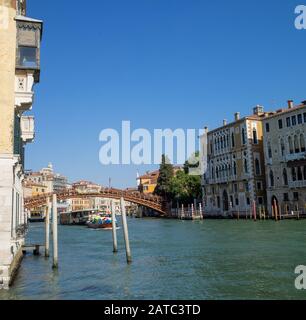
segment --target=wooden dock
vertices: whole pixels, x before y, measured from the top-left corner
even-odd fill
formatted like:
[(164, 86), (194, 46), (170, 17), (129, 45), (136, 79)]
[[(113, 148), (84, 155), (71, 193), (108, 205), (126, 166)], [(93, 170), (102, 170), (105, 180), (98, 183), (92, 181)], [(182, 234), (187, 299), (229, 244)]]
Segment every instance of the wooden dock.
[(28, 245), (24, 245), (22, 248), (23, 254), (27, 254), (29, 250), (33, 252), (33, 255), (38, 256), (40, 255), (40, 248), (43, 247), (44, 249), (45, 245), (39, 244), (30, 244)]

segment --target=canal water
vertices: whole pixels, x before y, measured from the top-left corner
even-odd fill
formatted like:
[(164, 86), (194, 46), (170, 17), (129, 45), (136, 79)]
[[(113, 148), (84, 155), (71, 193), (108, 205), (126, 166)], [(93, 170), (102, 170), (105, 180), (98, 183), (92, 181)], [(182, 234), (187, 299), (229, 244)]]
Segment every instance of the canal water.
[[(25, 257), (13, 287), (8, 291), (0, 291), (0, 299), (101, 299), (105, 300), (122, 299), (142, 300), (153, 299), (279, 299), (306, 299), (306, 292), (296, 290), (294, 284), (296, 276), (294, 272), (296, 265), (306, 265), (306, 221), (262, 222), (219, 220), (209, 220), (197, 222), (155, 219), (128, 219), (133, 262), (130, 266), (126, 264), (122, 230), (118, 231), (120, 252), (115, 256), (112, 252), (112, 236), (110, 231), (96, 231), (82, 227), (59, 226), (59, 259), (60, 267), (57, 273), (51, 270), (52, 259), (41, 257), (35, 257), (30, 254)], [(44, 235), (44, 224), (32, 224), (27, 239), (27, 243), (43, 243)]]

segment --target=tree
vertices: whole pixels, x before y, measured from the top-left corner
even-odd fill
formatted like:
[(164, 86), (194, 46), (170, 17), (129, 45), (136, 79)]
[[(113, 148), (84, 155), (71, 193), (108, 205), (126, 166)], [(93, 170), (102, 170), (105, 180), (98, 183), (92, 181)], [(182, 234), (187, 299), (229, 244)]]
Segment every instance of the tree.
[(156, 195), (162, 196), (165, 200), (171, 200), (171, 182), (174, 175), (174, 171), (172, 165), (167, 158), (166, 155), (163, 155), (161, 165), (160, 164), (159, 176), (156, 187), (154, 193)]
[(202, 196), (201, 175), (190, 175), (190, 168), (197, 168), (199, 165), (198, 158), (199, 160), (199, 152), (196, 152), (190, 159), (185, 162), (183, 171), (179, 171), (176, 176), (172, 178), (170, 191), (171, 195), (173, 201), (182, 203), (187, 204), (193, 203), (194, 199), (201, 200)]

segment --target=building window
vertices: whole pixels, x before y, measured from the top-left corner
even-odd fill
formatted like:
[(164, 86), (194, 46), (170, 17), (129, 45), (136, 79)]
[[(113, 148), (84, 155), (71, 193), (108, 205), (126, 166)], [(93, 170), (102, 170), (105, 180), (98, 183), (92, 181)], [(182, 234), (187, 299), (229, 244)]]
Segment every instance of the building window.
[(295, 192), (293, 193), (294, 201), (298, 201), (299, 199), (299, 193), (297, 192)]
[(232, 134), (232, 146), (234, 149), (235, 145), (235, 136), (233, 132)]
[(233, 196), (230, 196), (230, 200), (231, 204), (230, 202), (231, 207), (232, 207), (234, 203)]
[(281, 118), (279, 121), (278, 119), (279, 129), (281, 129), (283, 128), (283, 122)]
[(305, 144), (304, 134), (301, 134), (300, 136), (300, 140), (301, 152), (305, 152), (306, 151)]
[(266, 132), (269, 133), (270, 131), (270, 127), (269, 123), (266, 123)]
[(247, 159), (244, 159), (244, 168), (246, 175), (248, 172), (248, 166)]
[(302, 181), (303, 179), (302, 168), (300, 167), (298, 167), (298, 173), (297, 178), (298, 176), (298, 181)]
[(306, 166), (304, 166), (303, 170), (304, 180), (306, 180)]
[(37, 63), (36, 56), (37, 48), (33, 47), (27, 47), (19, 46), (18, 51), (19, 49), (19, 58), (20, 56), (19, 65), (22, 67), (35, 68), (38, 66)]
[(306, 113), (303, 113), (304, 123), (306, 123)]
[(294, 167), (291, 168), (292, 181), (296, 181), (297, 180), (296, 171)]
[(284, 193), (284, 195), (283, 196), (285, 197), (283, 197), (284, 201), (288, 202), (289, 200), (289, 194), (288, 193)]
[(248, 196), (246, 200), (247, 201), (247, 205), (250, 206), (250, 198)]
[(220, 198), (221, 197), (217, 196), (217, 205), (219, 209), (220, 207)]
[(298, 124), (302, 124), (303, 123), (302, 114), (299, 114), (298, 117)]
[(291, 120), (289, 116), (287, 119), (286, 117), (286, 121), (287, 127), (291, 127)]
[(236, 194), (238, 191), (238, 184), (234, 184), (234, 190)]
[(233, 168), (234, 172), (235, 177), (237, 174), (237, 165), (235, 160), (234, 162)]
[(274, 187), (274, 175), (272, 170), (270, 170), (270, 175), (269, 173), (270, 181), (270, 187)]
[(280, 142), (281, 146), (281, 154), (284, 158), (285, 154), (285, 145), (283, 140), (282, 138)]
[(297, 122), (296, 116), (292, 116), (292, 126), (294, 126), (298, 123)]
[(253, 142), (254, 144), (258, 144), (258, 140), (257, 131), (254, 127), (253, 132)]
[(299, 153), (300, 152), (299, 143), (297, 135), (295, 135), (294, 138), (294, 147), (295, 153)]
[(255, 161), (255, 171), (256, 175), (260, 175), (260, 162), (257, 158)]
[(248, 192), (249, 192), (249, 185), (247, 181), (245, 184), (245, 191)]
[(288, 186), (288, 178), (287, 171), (284, 167), (283, 174), (283, 182), (285, 186)]
[(261, 182), (257, 182), (257, 190), (260, 191), (262, 190), (262, 183)]
[(242, 129), (242, 144), (245, 145), (246, 143), (245, 129), (243, 127)]
[(263, 198), (262, 197), (258, 197), (258, 203), (259, 205), (263, 205)]
[(288, 142), (289, 146), (290, 154), (293, 154), (294, 152), (294, 150), (292, 138), (290, 135), (288, 138)]
[(271, 144), (272, 143), (268, 142), (268, 155), (269, 159), (272, 159), (272, 151)]
[(236, 197), (235, 202), (236, 206), (239, 206), (239, 199), (237, 198)]

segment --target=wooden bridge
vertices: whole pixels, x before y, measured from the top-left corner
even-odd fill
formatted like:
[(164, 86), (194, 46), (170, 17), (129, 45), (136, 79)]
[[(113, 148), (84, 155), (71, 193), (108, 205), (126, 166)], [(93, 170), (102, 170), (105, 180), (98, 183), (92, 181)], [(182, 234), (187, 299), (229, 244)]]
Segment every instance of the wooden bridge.
[[(94, 193), (80, 192), (76, 190), (68, 190), (61, 192), (56, 193), (58, 201), (63, 201), (68, 199), (83, 198), (96, 198), (120, 199), (123, 197), (125, 201), (133, 203), (153, 210), (157, 212), (161, 215), (165, 215), (166, 213), (165, 205), (163, 200), (160, 196), (142, 194), (142, 193), (135, 191), (124, 191), (119, 189), (107, 188), (103, 188), (99, 193)], [(46, 205), (48, 198), (52, 199), (53, 193), (47, 193), (41, 195), (25, 198), (25, 208), (30, 210), (36, 208), (41, 207)]]

